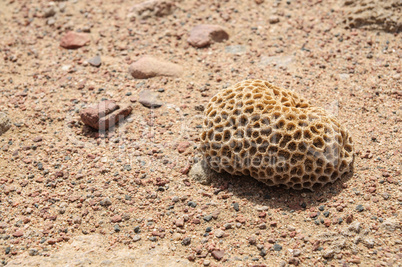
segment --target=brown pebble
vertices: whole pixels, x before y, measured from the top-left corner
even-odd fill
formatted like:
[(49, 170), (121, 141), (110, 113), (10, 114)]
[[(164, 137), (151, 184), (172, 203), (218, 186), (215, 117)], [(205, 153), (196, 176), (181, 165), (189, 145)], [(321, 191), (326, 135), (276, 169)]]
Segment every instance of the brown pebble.
[(213, 253), (211, 253), (214, 258), (219, 261), (223, 258), (224, 254), (224, 250), (220, 250), (216, 249), (211, 252)]
[(19, 237), (23, 236), (24, 233), (23, 230), (19, 229), (21, 230), (18, 230), (13, 233), (13, 237)]
[(186, 151), (186, 150), (190, 145), (191, 144), (187, 141), (182, 141), (184, 142), (180, 142), (178, 145), (177, 149), (179, 153), (182, 153)]
[(121, 222), (122, 221), (122, 217), (120, 215), (116, 215), (111, 218), (111, 222), (114, 223)]
[(159, 76), (163, 76), (178, 77), (182, 75), (183, 69), (180, 65), (169, 62), (155, 58), (151, 56), (143, 56), (138, 60), (131, 64), (129, 68), (129, 72), (134, 78), (139, 79), (146, 79)]
[(228, 39), (229, 38), (229, 34), (221, 26), (217, 25), (201, 24), (203, 25), (198, 25), (193, 28), (190, 32), (190, 35), (188, 39), (188, 43), (195, 47), (200, 48), (208, 46), (214, 42), (221, 42)]
[(80, 33), (69, 31), (71, 32), (69, 32), (61, 38), (60, 45), (62, 47), (68, 49), (74, 49), (79, 48), (85, 45), (90, 42), (90, 39), (88, 34), (84, 33)]

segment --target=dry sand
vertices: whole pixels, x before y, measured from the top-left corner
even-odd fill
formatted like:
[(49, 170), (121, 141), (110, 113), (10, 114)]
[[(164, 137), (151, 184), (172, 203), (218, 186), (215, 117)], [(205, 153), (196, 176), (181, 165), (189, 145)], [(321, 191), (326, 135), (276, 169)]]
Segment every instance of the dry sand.
[[(131, 8), (142, 1), (66, 1), (0, 0), (0, 108), (12, 121), (12, 127), (0, 136), (0, 254), (3, 265), (40, 266), (174, 266), (184, 265), (207, 266), (353, 266), (401, 266), (402, 257), (401, 234), (401, 131), (402, 108), (401, 103), (402, 40), (400, 32), (401, 5), (395, 0), (387, 10), (373, 1), (336, 1), (256, 0), (175, 1), (165, 12), (149, 11), (136, 16)], [(294, 91), (335, 115), (351, 133), (356, 151), (353, 176), (314, 192), (268, 187), (251, 178), (219, 175), (208, 185), (201, 184), (187, 175), (188, 169), (200, 158), (197, 150), (203, 107), (218, 90), (249, 78), (259, 78)], [(81, 122), (78, 111), (104, 99), (133, 106), (133, 112), (122, 124), (104, 134), (92, 130)], [(176, 77), (158, 77), (134, 80), (129, 73), (129, 65), (144, 55), (177, 64), (184, 72)], [(202, 48), (195, 48), (187, 43), (190, 30), (200, 24), (215, 24), (226, 28), (230, 39)], [(89, 34), (90, 42), (85, 46), (71, 50), (60, 47), (60, 40), (68, 31), (80, 31)], [(163, 105), (152, 110), (138, 102), (140, 90), (152, 90)], [(374, 9), (364, 9), (365, 23), (350, 23), (361, 20), (358, 6), (368, 2)], [(384, 22), (384, 10), (391, 13)], [(378, 13), (381, 19), (372, 19)]]

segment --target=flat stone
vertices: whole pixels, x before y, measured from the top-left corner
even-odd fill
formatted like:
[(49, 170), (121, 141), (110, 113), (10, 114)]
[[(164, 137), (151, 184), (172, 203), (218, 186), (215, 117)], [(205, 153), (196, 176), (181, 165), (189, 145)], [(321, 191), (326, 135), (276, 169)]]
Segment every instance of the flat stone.
[(200, 48), (208, 46), (215, 42), (221, 42), (225, 40), (229, 39), (229, 35), (226, 31), (225, 29), (218, 25), (217, 25), (201, 24), (203, 25), (198, 25), (193, 28), (190, 32), (190, 35), (187, 41), (192, 46)]
[(90, 39), (88, 34), (84, 33), (80, 33), (69, 31), (67, 34), (62, 37), (60, 42), (60, 46), (67, 49), (76, 49), (81, 47), (85, 45), (90, 42)]
[(88, 59), (88, 62), (91, 66), (98, 67), (101, 65), (101, 59), (99, 55), (96, 56), (92, 58)]
[(213, 249), (212, 253), (211, 253), (214, 258), (219, 261), (224, 257), (224, 250), (216, 250), (218, 249), (214, 250)]
[(121, 108), (113, 101), (109, 100), (105, 100), (96, 105), (92, 107), (87, 108), (80, 111), (80, 116), (83, 123), (93, 128), (100, 130), (106, 130), (113, 126), (129, 115), (132, 111), (132, 107), (128, 106)]
[(0, 112), (0, 136), (4, 133), (11, 128), (11, 122), (9, 118), (6, 113)]
[(146, 79), (159, 76), (178, 77), (182, 75), (183, 69), (180, 65), (169, 62), (162, 60), (157, 59), (151, 56), (143, 56), (138, 60), (130, 65), (129, 69), (129, 73), (136, 79)]
[(23, 236), (23, 230), (17, 230), (17, 231), (13, 233), (13, 237), (19, 237)]
[(153, 92), (149, 90), (142, 90), (139, 94), (139, 102), (144, 106), (150, 108), (157, 108), (162, 106), (162, 104), (158, 99), (157, 95)]

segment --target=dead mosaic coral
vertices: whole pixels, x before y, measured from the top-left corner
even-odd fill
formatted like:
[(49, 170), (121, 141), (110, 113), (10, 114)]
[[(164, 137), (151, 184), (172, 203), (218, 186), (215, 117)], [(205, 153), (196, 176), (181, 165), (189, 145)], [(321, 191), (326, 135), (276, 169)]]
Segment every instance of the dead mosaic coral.
[(262, 80), (246, 80), (221, 91), (212, 98), (206, 108), (200, 149), (206, 161), (212, 169), (218, 172), (225, 171), (234, 175), (248, 175), (271, 186), (276, 185), (284, 185), (289, 188), (300, 189), (307, 188), (312, 190), (325, 184), (336, 180), (349, 174), (353, 164), (353, 146), (351, 137), (344, 127), (332, 116), (326, 113), (323, 109), (312, 106), (304, 99), (294, 92), (274, 86)]

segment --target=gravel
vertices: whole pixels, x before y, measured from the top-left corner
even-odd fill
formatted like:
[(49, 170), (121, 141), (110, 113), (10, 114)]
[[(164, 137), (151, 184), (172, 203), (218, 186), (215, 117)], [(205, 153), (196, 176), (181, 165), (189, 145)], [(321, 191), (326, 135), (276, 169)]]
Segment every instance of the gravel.
[[(400, 34), (391, 30), (398, 17), (393, 8), (383, 9), (382, 1), (370, 1), (362, 14), (375, 24), (349, 28), (357, 13), (345, 14), (364, 1), (353, 1), (354, 5), (344, 6), (342, 2), (335, 8), (331, 0), (309, 5), (301, 1), (214, 1), (207, 2), (188, 0), (183, 1), (151, 0), (152, 9), (132, 10), (135, 4), (125, 1), (116, 6), (114, 2), (42, 1), (7, 1), (2, 7), (1, 47), (0, 114), (7, 114), (7, 131), (0, 122), (0, 212), (1, 262), (11, 266), (43, 266), (88, 265), (89, 260), (94, 266), (108, 265), (129, 266), (134, 257), (138, 266), (215, 266), (222, 265), (323, 266), (327, 265), (396, 266), (400, 260), (400, 183), (401, 97)], [(198, 151), (203, 112), (208, 111), (206, 103), (219, 91), (243, 80), (262, 77), (275, 85), (295, 91), (332, 114), (350, 131), (356, 152), (354, 174), (313, 192), (289, 190), (266, 186), (250, 178), (208, 172)], [(103, 100), (114, 101), (123, 107), (129, 104), (133, 108), (129, 117), (104, 132), (84, 126), (78, 112)], [(129, 66), (145, 55), (179, 66), (177, 76), (158, 76), (142, 79), (135, 78), (128, 72)], [(222, 42), (214, 42), (203, 48), (195, 48), (187, 42), (191, 29), (200, 24), (220, 25), (231, 36)], [(73, 49), (60, 47), (60, 40), (70, 31), (84, 35), (83, 43)], [(157, 108), (147, 107), (138, 101), (142, 90), (148, 90), (156, 95)], [(375, 20), (376, 12), (368, 14), (366, 9), (372, 5), (383, 15), (387, 9), (389, 20)], [(87, 60), (100, 54), (102, 64), (95, 68)], [(322, 255), (333, 250), (333, 257), (326, 259)], [(189, 246), (180, 244), (187, 238), (191, 238)], [(248, 243), (251, 236), (255, 236), (255, 246)], [(46, 18), (47, 7), (55, 15)]]

